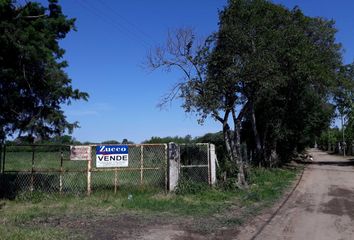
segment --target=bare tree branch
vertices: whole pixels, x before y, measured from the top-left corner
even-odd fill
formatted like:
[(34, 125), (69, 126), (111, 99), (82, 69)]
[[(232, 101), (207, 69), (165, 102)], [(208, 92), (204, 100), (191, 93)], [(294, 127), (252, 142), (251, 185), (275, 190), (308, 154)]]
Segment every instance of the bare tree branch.
[(169, 93), (165, 95), (162, 99), (157, 105), (157, 107), (161, 109), (168, 103), (172, 101), (177, 98), (179, 92), (183, 84), (184, 83), (178, 83), (173, 86), (173, 87), (169, 92)]
[[(160, 107), (174, 99), (175, 99), (182, 87), (187, 83), (191, 83), (197, 79), (201, 84), (203, 80), (202, 72), (196, 60), (197, 51), (194, 45), (194, 34), (192, 28), (186, 28), (184, 29), (178, 29), (174, 31), (169, 30), (165, 48), (160, 46), (159, 46), (154, 49), (149, 51), (147, 55), (145, 66), (152, 70), (162, 69), (169, 72), (174, 68), (179, 69), (183, 74), (183, 81), (173, 87), (170, 93), (166, 95), (158, 105)], [(197, 91), (202, 94), (202, 87), (195, 86)]]

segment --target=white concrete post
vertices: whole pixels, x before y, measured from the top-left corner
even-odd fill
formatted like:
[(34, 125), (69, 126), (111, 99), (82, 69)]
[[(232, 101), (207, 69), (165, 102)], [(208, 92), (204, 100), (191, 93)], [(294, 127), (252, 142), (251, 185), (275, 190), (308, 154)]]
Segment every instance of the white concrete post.
[(169, 174), (169, 191), (174, 191), (176, 188), (178, 183), (180, 170), (180, 149), (178, 145), (172, 142), (168, 144), (168, 154)]
[(209, 147), (210, 153), (210, 168), (211, 184), (212, 186), (216, 184), (216, 164), (217, 158), (215, 150), (215, 146), (214, 144), (210, 144), (210, 149)]

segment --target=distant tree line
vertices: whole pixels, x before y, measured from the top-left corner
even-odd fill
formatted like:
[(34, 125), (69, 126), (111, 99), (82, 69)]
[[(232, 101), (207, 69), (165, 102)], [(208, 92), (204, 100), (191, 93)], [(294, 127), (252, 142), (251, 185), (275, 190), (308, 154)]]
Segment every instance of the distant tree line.
[(13, 140), (7, 140), (4, 144), (11, 145), (23, 145), (30, 144), (49, 145), (53, 144), (54, 145), (84, 145), (105, 144), (134, 144), (134, 142), (124, 138), (121, 142), (116, 140), (107, 140), (100, 142), (95, 142), (85, 141), (81, 142), (70, 135), (63, 135), (59, 136), (55, 136), (51, 138), (43, 139), (35, 139), (35, 141), (34, 142), (29, 139), (26, 137), (19, 137)]
[(177, 143), (190, 143), (195, 142), (195, 138), (194, 140), (191, 135), (187, 135), (184, 137), (176, 136), (172, 137), (170, 136), (164, 137), (160, 137), (154, 136), (149, 139), (142, 142), (144, 144), (153, 144), (168, 143), (172, 142)]
[(348, 124), (346, 128), (330, 128), (325, 131), (323, 131), (317, 142), (318, 146), (320, 149), (336, 153), (350, 155), (354, 155), (354, 130), (353, 126)]

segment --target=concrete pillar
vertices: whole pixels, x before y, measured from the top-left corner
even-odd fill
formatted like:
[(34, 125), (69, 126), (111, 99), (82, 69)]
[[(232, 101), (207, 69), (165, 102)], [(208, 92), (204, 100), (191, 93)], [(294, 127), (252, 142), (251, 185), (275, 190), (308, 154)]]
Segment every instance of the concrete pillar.
[(217, 158), (215, 150), (215, 146), (214, 144), (210, 144), (210, 164), (210, 173), (211, 181), (211, 185), (215, 185), (216, 183), (216, 164)]
[(169, 176), (168, 187), (169, 191), (174, 191), (176, 188), (178, 184), (180, 169), (180, 147), (176, 144), (171, 142), (171, 143), (168, 144), (168, 169), (169, 167), (168, 176)]

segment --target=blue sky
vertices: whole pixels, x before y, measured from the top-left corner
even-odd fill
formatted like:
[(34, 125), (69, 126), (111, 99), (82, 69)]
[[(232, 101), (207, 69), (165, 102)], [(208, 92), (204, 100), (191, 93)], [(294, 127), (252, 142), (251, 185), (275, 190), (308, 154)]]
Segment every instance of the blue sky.
[[(141, 66), (149, 48), (164, 42), (168, 30), (180, 27), (193, 27), (199, 35), (206, 36), (217, 30), (218, 12), (226, 4), (226, 0), (187, 0), (171, 1), (161, 0), (141, 1), (135, 0), (125, 1), (103, 0), (61, 0), (64, 13), (71, 17), (77, 18), (76, 24), (78, 31), (70, 33), (66, 39), (61, 42), (61, 46), (66, 50), (65, 59), (69, 62), (69, 66), (66, 70), (73, 82), (73, 86), (89, 93), (90, 97), (89, 102), (75, 102), (70, 106), (64, 106), (65, 113), (70, 121), (79, 121), (81, 128), (75, 130), (73, 136), (80, 141), (100, 142), (113, 139), (121, 141), (124, 137), (137, 143), (154, 136), (183, 136), (189, 134), (193, 136), (199, 136), (209, 132), (215, 132), (221, 129), (218, 123), (211, 120), (206, 121), (203, 126), (198, 125), (195, 116), (183, 112), (180, 101), (176, 101), (162, 110), (156, 107), (162, 96), (168, 92), (181, 75), (177, 72), (150, 72)], [(276, 0), (275, 3), (279, 3), (291, 8), (298, 4), (307, 15), (316, 16), (322, 16), (328, 19), (335, 19), (338, 30), (338, 41), (343, 43), (345, 50), (344, 59), (347, 64), (354, 59), (354, 16), (351, 12), (354, 8), (354, 1), (350, 0), (331, 1), (305, 0)]]

